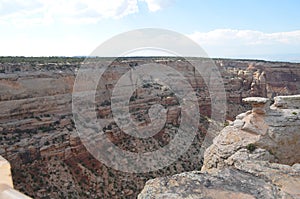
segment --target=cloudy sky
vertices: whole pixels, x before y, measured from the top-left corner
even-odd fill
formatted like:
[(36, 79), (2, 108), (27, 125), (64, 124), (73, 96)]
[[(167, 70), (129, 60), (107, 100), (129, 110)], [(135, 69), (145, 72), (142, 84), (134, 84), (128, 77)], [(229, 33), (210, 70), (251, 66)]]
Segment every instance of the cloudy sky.
[(250, 58), (276, 60), (300, 61), (300, 1), (296, 0), (168, 0), (0, 0), (0, 56), (75, 56), (88, 55), (101, 43), (118, 34), (138, 28), (162, 28), (172, 30), (187, 36), (195, 41), (212, 57)]

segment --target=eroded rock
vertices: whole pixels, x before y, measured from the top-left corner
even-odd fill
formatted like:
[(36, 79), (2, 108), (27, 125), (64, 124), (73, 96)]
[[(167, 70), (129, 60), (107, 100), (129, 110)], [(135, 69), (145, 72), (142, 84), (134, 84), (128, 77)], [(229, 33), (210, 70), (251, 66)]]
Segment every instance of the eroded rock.
[[(205, 152), (203, 170), (208, 170), (218, 168), (223, 168), (226, 162), (231, 162), (233, 161), (226, 161), (229, 157), (236, 156), (241, 153), (240, 149), (246, 149), (251, 151), (251, 146), (267, 150), (271, 155), (269, 161), (277, 161), (284, 164), (292, 164), (300, 162), (300, 154), (296, 151), (300, 151), (300, 135), (299, 131), (300, 127), (299, 109), (284, 109), (278, 108), (272, 104), (271, 109), (267, 106), (269, 100), (265, 98), (250, 97), (243, 100), (252, 105), (252, 111), (238, 116), (231, 126), (224, 128), (216, 138), (213, 143)], [(298, 100), (298, 96), (285, 96), (286, 101)], [(276, 98), (281, 100), (281, 97)]]
[[(43, 198), (47, 197), (56, 198), (62, 197), (87, 198), (136, 198), (137, 193), (141, 190), (146, 180), (152, 177), (172, 174), (198, 168), (200, 167), (198, 155), (192, 158), (188, 155), (183, 157), (182, 161), (171, 166), (166, 171), (139, 177), (118, 172), (106, 167), (95, 160), (84, 147), (75, 131), (72, 123), (71, 104), (71, 94), (76, 72), (80, 66), (80, 62), (64, 63), (49, 63), (45, 60), (41, 63), (27, 62), (25, 57), (23, 63), (0, 63), (0, 132), (1, 144), (0, 153), (11, 162), (15, 186), (36, 198)], [(248, 109), (248, 105), (241, 102), (243, 97), (253, 96), (270, 97), (280, 95), (287, 95), (299, 93), (300, 89), (300, 64), (260, 61), (215, 59), (216, 63), (223, 79), (227, 97), (227, 119), (232, 120), (238, 114)], [(171, 66), (184, 76), (195, 90), (199, 101), (199, 107), (202, 116), (209, 117), (211, 113), (211, 97), (201, 75), (196, 73), (187, 63), (181, 60), (176, 61), (169, 58), (138, 58), (116, 60), (99, 81), (98, 87), (101, 92), (96, 97), (99, 102), (97, 108), (100, 118), (111, 118), (110, 99), (111, 92), (119, 78), (133, 65), (141, 65), (147, 62), (159, 63)], [(138, 89), (131, 100), (132, 116), (136, 119), (143, 119), (144, 112), (147, 108), (147, 101), (153, 99), (152, 103), (161, 103), (169, 109), (167, 121), (174, 126), (180, 124), (180, 116), (176, 98), (166, 86), (151, 85), (146, 89)], [(129, 149), (135, 152), (139, 149), (144, 150), (145, 143), (140, 142), (139, 148), (128, 144), (128, 138), (118, 130), (116, 126), (110, 123), (103, 125), (112, 142), (125, 149)], [(276, 132), (277, 127), (288, 121), (292, 124), (296, 117), (292, 112), (286, 114), (291, 116), (282, 121), (280, 112), (272, 112), (276, 118), (273, 123), (275, 131), (269, 130), (270, 137), (275, 140), (273, 148), (276, 149), (276, 143), (281, 141), (280, 133)], [(156, 137), (153, 142), (148, 143), (153, 149), (170, 141), (172, 137), (164, 136), (162, 131)], [(246, 132), (253, 134), (253, 140), (266, 132), (256, 133), (257, 128), (254, 122), (252, 126), (245, 127)], [(245, 139), (240, 142), (241, 150), (230, 144), (225, 155), (231, 157), (230, 149), (235, 148), (244, 157), (242, 149), (247, 142)], [(234, 122), (234, 127), (242, 128), (246, 122), (242, 119), (247, 115), (252, 115), (252, 111), (241, 116), (240, 120)], [(205, 134), (207, 120), (201, 120), (200, 130)], [(257, 152), (260, 159), (265, 159), (267, 155)], [(189, 153), (198, 154), (197, 148)], [(155, 97), (147, 95), (150, 90)], [(292, 132), (285, 129), (287, 135)], [(230, 163), (219, 163), (225, 166)], [(202, 144), (196, 142), (195, 147)], [(168, 130), (173, 133), (173, 127)], [(262, 113), (257, 119), (261, 120)], [(290, 140), (286, 145), (288, 149)], [(254, 119), (249, 117), (250, 122)], [(270, 143), (266, 139), (265, 143)]]
[(294, 198), (289, 193), (279, 190), (281, 189), (269, 181), (259, 178), (254, 175), (241, 171), (233, 169), (225, 169), (213, 174), (204, 173), (197, 171), (184, 173), (168, 177), (158, 178), (148, 181), (145, 187), (139, 195), (137, 199), (162, 199), (166, 198), (177, 199), (186, 199), (191, 198), (204, 199), (208, 198), (215, 199), (231, 198), (232, 199), (257, 199), (255, 198), (265, 199)]
[[(145, 187), (138, 198), (142, 199), (147, 198), (218, 198), (259, 198), (274, 199), (283, 198), (300, 199), (300, 159), (298, 151), (300, 150), (300, 128), (299, 109), (295, 109), (297, 105), (298, 96), (286, 96), (275, 99), (275, 104), (270, 109), (268, 105), (268, 99), (255, 97), (247, 98), (244, 101), (252, 105), (252, 110), (242, 114), (238, 115), (236, 120), (222, 130), (218, 136), (213, 140), (213, 144), (207, 148), (204, 154), (204, 163), (201, 171), (178, 174), (170, 177), (158, 178), (147, 182)], [(279, 98), (284, 101), (279, 102), (286, 105), (277, 107), (276, 102)]]

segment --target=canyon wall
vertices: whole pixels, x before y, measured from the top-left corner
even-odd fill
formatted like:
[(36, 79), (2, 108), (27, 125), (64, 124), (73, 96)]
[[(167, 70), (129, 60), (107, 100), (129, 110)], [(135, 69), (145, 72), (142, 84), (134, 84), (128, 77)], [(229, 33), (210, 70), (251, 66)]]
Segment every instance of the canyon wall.
[[(135, 198), (148, 179), (159, 176), (171, 175), (180, 172), (200, 169), (201, 165), (200, 148), (210, 121), (211, 107), (211, 99), (201, 74), (193, 72), (193, 67), (184, 60), (171, 58), (125, 58), (116, 60), (111, 63), (98, 84), (96, 96), (97, 105), (96, 109), (98, 118), (104, 118), (113, 119), (110, 107), (110, 98), (112, 90), (120, 77), (134, 66), (138, 66), (147, 63), (158, 63), (171, 66), (185, 76), (197, 94), (200, 113), (201, 115), (196, 137), (189, 150), (174, 163), (164, 169), (143, 174), (130, 174), (114, 170), (99, 162), (85, 149), (75, 129), (75, 125), (72, 118), (72, 93), (75, 76), (80, 66), (80, 59), (76, 62), (35, 63), (24, 61), (15, 63), (6, 62), (0, 63), (0, 154), (11, 162), (15, 188), (35, 198), (76, 198), (81, 197), (98, 198)], [(227, 120), (233, 120), (236, 115), (248, 109), (249, 105), (242, 102), (243, 97), (255, 96), (268, 97), (300, 93), (300, 64), (249, 60), (232, 60), (216, 59), (214, 61), (222, 76), (227, 97), (227, 109), (221, 110), (226, 112)], [(176, 132), (176, 128), (180, 123), (180, 109), (177, 98), (172, 91), (164, 88), (160, 83), (150, 82), (135, 91), (130, 100), (130, 110), (133, 118), (142, 124), (148, 122), (148, 111), (150, 104), (159, 103), (168, 109), (167, 125), (151, 139), (145, 140), (137, 139), (133, 141), (131, 137), (122, 132), (114, 122), (107, 123), (103, 129), (105, 133), (114, 144), (123, 149), (133, 151), (137, 150), (144, 151), (165, 146)]]
[(241, 114), (236, 117), (236, 120), (222, 130), (219, 135), (215, 138), (212, 145), (205, 151), (203, 167), (200, 171), (196, 171), (178, 174), (173, 176), (158, 178), (148, 181), (145, 187), (138, 198), (174, 198), (178, 199), (191, 198), (210, 198), (214, 199), (223, 198), (259, 198), (274, 199), (283, 198), (296, 199), (300, 197), (300, 156), (298, 152), (300, 149), (300, 95), (288, 96), (275, 97), (275, 104), (269, 107), (269, 98), (253, 97), (243, 99), (252, 105), (252, 110)]

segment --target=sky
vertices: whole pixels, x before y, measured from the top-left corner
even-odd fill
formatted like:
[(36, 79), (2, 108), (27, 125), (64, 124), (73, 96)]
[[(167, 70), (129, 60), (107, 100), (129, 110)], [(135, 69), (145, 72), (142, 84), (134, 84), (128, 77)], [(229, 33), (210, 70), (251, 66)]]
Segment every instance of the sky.
[(198, 43), (210, 57), (263, 59), (270, 60), (300, 61), (300, 1), (296, 0), (176, 0), (0, 0), (0, 56), (87, 56), (102, 43), (114, 36), (124, 32), (142, 28), (161, 28), (175, 31), (188, 37)]

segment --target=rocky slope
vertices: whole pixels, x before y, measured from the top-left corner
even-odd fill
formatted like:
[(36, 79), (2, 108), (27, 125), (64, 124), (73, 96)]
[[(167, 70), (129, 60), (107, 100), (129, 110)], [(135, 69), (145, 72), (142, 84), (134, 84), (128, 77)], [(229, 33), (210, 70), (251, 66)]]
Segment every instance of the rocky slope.
[(205, 151), (203, 167), (201, 171), (192, 172), (179, 174), (174, 176), (154, 179), (147, 182), (145, 187), (138, 198), (232, 198), (264, 198), (268, 199), (287, 198), (300, 198), (300, 156), (298, 152), (300, 148), (300, 95), (290, 96), (275, 97), (275, 102), (270, 108), (268, 98), (251, 97), (243, 100), (252, 105), (252, 110), (245, 113), (240, 114), (233, 123), (223, 129), (220, 133), (214, 140), (212, 145)]
[[(200, 169), (199, 152), (209, 121), (211, 106), (211, 99), (200, 74), (191, 74), (193, 68), (183, 60), (171, 58), (128, 58), (114, 61), (107, 70), (97, 87), (103, 93), (97, 93), (97, 109), (99, 118), (112, 118), (110, 103), (111, 90), (121, 76), (133, 66), (151, 62), (165, 64), (173, 67), (186, 76), (189, 82), (197, 93), (201, 116), (197, 136), (188, 152), (180, 157), (178, 161), (166, 168), (158, 171), (144, 174), (129, 174), (114, 170), (102, 164), (92, 157), (82, 144), (78, 136), (72, 119), (71, 102), (72, 91), (76, 72), (82, 60), (53, 62), (30, 62), (25, 58), (20, 62), (0, 62), (0, 154), (11, 162), (15, 188), (35, 198), (76, 198), (80, 197), (91, 198), (135, 198), (148, 179), (153, 177), (169, 175), (191, 170)], [(300, 93), (300, 64), (246, 60), (226, 60), (218, 59), (214, 61), (222, 75), (227, 96), (227, 119), (232, 119), (238, 114), (250, 107), (242, 102), (242, 98), (250, 96), (270, 97), (274, 96)], [(147, 140), (135, 140), (132, 145), (132, 138), (121, 132), (114, 122), (107, 124), (104, 130), (107, 136), (119, 147), (128, 150), (136, 150), (145, 151), (166, 145), (170, 140), (179, 124), (180, 110), (176, 96), (169, 90), (163, 90), (162, 85), (153, 82), (138, 89), (131, 100), (130, 109), (134, 118), (142, 123), (147, 121), (147, 110), (152, 103), (160, 103), (169, 109), (167, 123), (165, 128), (151, 139)]]

